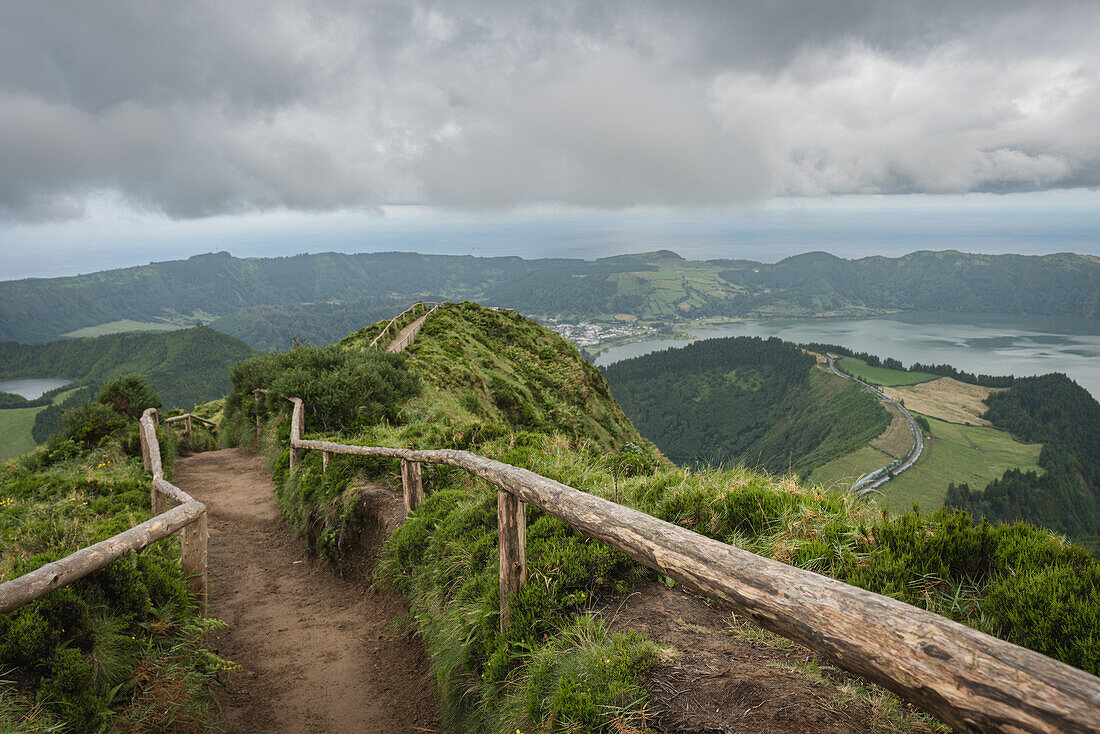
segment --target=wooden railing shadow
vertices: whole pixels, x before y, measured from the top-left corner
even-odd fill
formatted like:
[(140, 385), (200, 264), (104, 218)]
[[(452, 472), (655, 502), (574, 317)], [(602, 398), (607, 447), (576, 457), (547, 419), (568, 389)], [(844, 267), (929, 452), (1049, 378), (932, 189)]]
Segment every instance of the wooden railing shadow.
[(596, 539), (772, 631), (806, 646), (847, 670), (879, 684), (963, 732), (1098, 732), (1100, 725), (1100, 678), (1045, 656), (900, 601), (749, 552), (560, 483), (530, 471), (461, 450), (418, 450), (350, 445), (303, 438), (303, 402), (291, 396), (290, 467), (293, 472), (304, 450), (322, 451), (325, 470), (334, 454), (400, 459), (405, 506), (411, 511), (424, 499), (420, 462), (458, 467), (498, 487), (500, 625), (508, 626), (508, 598), (526, 583), (525, 502), (561, 519), (584, 536)]
[[(137, 551), (175, 533), (180, 533), (182, 570), (187, 579), (190, 592), (196, 596), (203, 614), (206, 610), (208, 527), (206, 506), (164, 479), (160, 448), (156, 435), (157, 410), (148, 408), (141, 417), (139, 429), (144, 468), (153, 474), (150, 489), (151, 509), (154, 517), (104, 541), (86, 547), (17, 578), (0, 584), (0, 613), (9, 613), (53, 591), (103, 568), (129, 551)], [(179, 504), (169, 510), (167, 506), (169, 498)]]

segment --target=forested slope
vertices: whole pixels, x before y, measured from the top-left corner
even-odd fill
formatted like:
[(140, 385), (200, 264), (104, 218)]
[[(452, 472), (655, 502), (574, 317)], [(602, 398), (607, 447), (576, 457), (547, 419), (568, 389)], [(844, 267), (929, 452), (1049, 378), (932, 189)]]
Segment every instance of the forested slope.
[(682, 348), (662, 351), (612, 364), (605, 371), (615, 396), (641, 433), (655, 442), (668, 457), (680, 464), (727, 465), (740, 462), (777, 473), (792, 469), (802, 474), (863, 445), (886, 429), (891, 416), (870, 393), (849, 382), (815, 368), (815, 358), (798, 347), (775, 338), (739, 337), (703, 340)]
[(97, 385), (111, 378), (129, 374), (142, 375), (162, 397), (166, 407), (189, 407), (223, 396), (230, 387), (228, 368), (235, 362), (253, 356), (256, 351), (242, 341), (205, 327), (196, 327), (161, 333), (136, 333), (61, 340), (44, 344), (24, 344), (8, 341), (0, 342), (0, 378), (58, 377), (71, 379), (79, 383)]
[(644, 320), (672, 321), (695, 317), (854, 315), (900, 310), (1005, 313), (1100, 318), (1100, 259), (1072, 254), (1040, 256), (980, 255), (955, 252), (917, 252), (898, 258), (872, 257), (849, 261), (823, 253), (807, 253), (772, 264), (734, 260), (690, 261), (668, 251), (594, 259), (482, 258), (405, 253), (346, 254), (328, 253), (281, 258), (241, 259), (222, 253), (73, 277), (0, 282), (0, 338), (34, 343), (53, 339), (77, 329), (128, 319), (138, 321), (169, 320), (178, 325), (197, 313), (204, 318), (231, 317), (218, 326), (257, 345), (283, 344), (298, 333), (334, 341), (337, 317), (323, 306), (348, 303), (370, 309), (369, 298), (473, 298), (533, 315), (590, 320), (627, 312)]
[(1096, 551), (1100, 551), (1100, 404), (1086, 390), (1064, 375), (1055, 373), (1038, 377), (1017, 378), (1008, 390), (991, 394), (986, 401), (990, 408), (984, 417), (996, 426), (1006, 429), (1021, 440), (1043, 444), (1038, 463), (1045, 473), (1010, 471), (984, 488), (951, 486), (945, 503), (991, 519), (1011, 521), (1025, 520), (1063, 532), (1086, 543)]

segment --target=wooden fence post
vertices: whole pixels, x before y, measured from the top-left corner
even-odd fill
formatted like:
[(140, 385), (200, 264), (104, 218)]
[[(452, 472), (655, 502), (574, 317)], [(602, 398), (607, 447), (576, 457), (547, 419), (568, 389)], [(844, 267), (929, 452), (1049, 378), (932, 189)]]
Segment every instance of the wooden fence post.
[(181, 566), (191, 592), (198, 599), (202, 616), (206, 614), (207, 592), (207, 568), (208, 524), (206, 510), (197, 519), (183, 528), (180, 533), (181, 545)]
[(327, 473), (327, 467), (328, 467), (331, 455), (329, 451), (322, 451), (322, 459), (323, 473)]
[(153, 516), (164, 513), (167, 509), (167, 498), (164, 493), (159, 490), (154, 482), (151, 488), (151, 511)]
[(186, 432), (189, 438), (192, 434), (192, 419), (191, 414), (188, 414), (186, 420)]
[(151, 456), (147, 439), (144, 427), (139, 424), (139, 437), (143, 463), (143, 467), (145, 471), (152, 471)]
[(509, 624), (509, 611), (508, 606), (511, 596), (522, 588), (526, 580), (526, 537), (525, 504), (509, 492), (498, 490), (499, 577), (500, 599), (500, 630), (505, 631)]
[(424, 499), (424, 494), (422, 482), (420, 463), (402, 459), (401, 467), (404, 501), (407, 512), (412, 512)]

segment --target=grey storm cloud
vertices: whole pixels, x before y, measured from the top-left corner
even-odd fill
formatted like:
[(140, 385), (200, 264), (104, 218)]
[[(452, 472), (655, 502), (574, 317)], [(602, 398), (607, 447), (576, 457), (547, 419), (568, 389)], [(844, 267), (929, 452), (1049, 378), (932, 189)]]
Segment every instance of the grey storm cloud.
[(545, 204), (592, 206), (709, 206), (747, 202), (766, 197), (867, 193), (1010, 191), (1100, 185), (1100, 137), (1094, 132), (1100, 109), (1100, 4), (1093, 2), (798, 0), (767, 2), (469, 2), (312, 0), (146, 2), (68, 1), (0, 5), (0, 217), (29, 221), (80, 218), (96, 197), (114, 197), (130, 208), (182, 218), (282, 208), (324, 210), (412, 203), (487, 208)]

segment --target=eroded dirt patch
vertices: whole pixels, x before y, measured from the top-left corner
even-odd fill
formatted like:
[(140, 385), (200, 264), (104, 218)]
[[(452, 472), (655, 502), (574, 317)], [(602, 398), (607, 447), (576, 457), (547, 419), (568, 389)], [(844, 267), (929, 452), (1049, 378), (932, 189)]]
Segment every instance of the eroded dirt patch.
[[(711, 734), (745, 734), (765, 732), (801, 734), (848, 734), (894, 730), (880, 697), (853, 698), (851, 692), (861, 684), (834, 667), (821, 663), (809, 650), (764, 632), (748, 621), (712, 607), (701, 597), (651, 582), (603, 610), (614, 632), (638, 631), (679, 652), (672, 659), (656, 664), (649, 677), (646, 689), (653, 704), (651, 725), (663, 732)], [(918, 725), (902, 731), (932, 730)]]
[[(420, 642), (401, 624), (407, 610), (401, 597), (371, 589), (366, 580), (338, 578), (322, 564), (310, 558), (280, 518), (270, 478), (259, 456), (237, 448), (194, 455), (177, 461), (174, 483), (207, 505), (210, 513), (210, 615), (231, 623), (229, 629), (213, 636), (212, 647), (218, 654), (243, 666), (243, 672), (229, 676), (222, 698), (226, 731), (249, 734), (263, 732), (440, 732), (437, 699), (428, 678), (428, 663)], [(375, 543), (399, 520), (401, 498), (383, 486), (373, 486), (363, 501), (379, 505), (380, 522)]]

